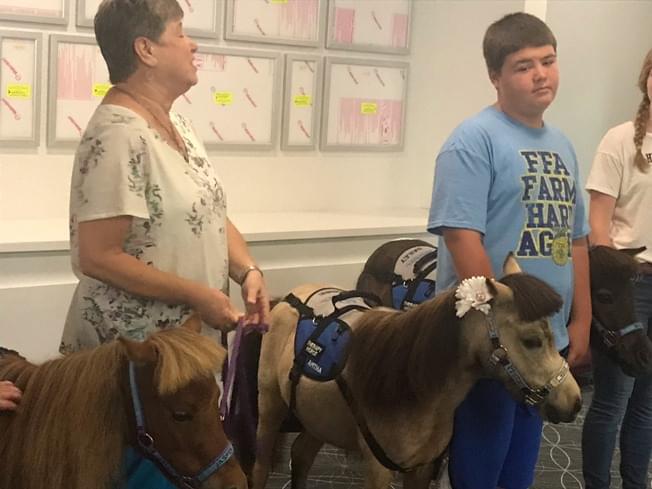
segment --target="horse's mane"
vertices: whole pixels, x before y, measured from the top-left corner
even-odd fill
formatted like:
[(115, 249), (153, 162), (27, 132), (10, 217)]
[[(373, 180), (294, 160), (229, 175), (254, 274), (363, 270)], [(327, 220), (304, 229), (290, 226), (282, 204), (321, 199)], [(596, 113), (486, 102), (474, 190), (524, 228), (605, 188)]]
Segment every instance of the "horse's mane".
[(351, 385), (362, 402), (371, 407), (382, 409), (411, 403), (424, 399), (442, 386), (455, 361), (461, 337), (458, 319), (455, 314), (455, 302), (454, 289), (443, 293), (437, 297), (405, 312), (373, 310), (362, 315), (357, 321), (352, 338), (350, 355), (347, 364)]
[[(54, 489), (113, 489), (119, 474), (127, 429), (127, 359), (125, 349), (119, 342), (113, 342), (91, 350), (83, 351), (36, 366), (17, 358), (6, 358), (0, 362), (0, 379), (13, 380), (24, 393), (17, 412), (0, 414), (0, 457), (2, 468), (0, 472), (0, 488), (39, 489), (46, 487)], [(159, 360), (156, 371), (157, 388), (160, 393), (172, 392), (198, 376), (211, 375), (224, 359), (224, 349), (210, 339), (180, 328), (174, 328), (153, 334), (149, 339), (159, 351)]]
[(203, 376), (212, 376), (221, 366), (225, 358), (226, 353), (224, 349), (210, 338), (196, 334), (180, 328), (172, 328), (150, 336), (149, 340), (156, 348), (159, 354), (159, 360), (155, 374), (159, 393), (163, 395), (173, 393), (193, 380)]
[(595, 246), (589, 251), (591, 278), (591, 288), (593, 289), (610, 284), (616, 284), (620, 285), (629, 280), (637, 273), (637, 261), (631, 256), (626, 253), (607, 246)]
[(548, 284), (542, 280), (532, 275), (524, 273), (514, 273), (502, 277), (499, 282), (507, 286), (511, 289), (514, 296), (514, 304), (521, 320), (528, 322), (551, 316), (558, 312), (563, 305), (563, 301), (560, 295)]

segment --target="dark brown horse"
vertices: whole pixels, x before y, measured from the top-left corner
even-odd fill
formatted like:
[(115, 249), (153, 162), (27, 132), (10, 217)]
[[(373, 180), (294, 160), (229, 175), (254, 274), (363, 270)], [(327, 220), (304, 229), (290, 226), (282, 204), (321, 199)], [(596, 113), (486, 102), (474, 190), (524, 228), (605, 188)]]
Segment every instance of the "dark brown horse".
[(634, 303), (634, 281), (637, 276), (638, 263), (633, 257), (645, 249), (641, 248), (617, 250), (606, 246), (595, 246), (590, 249), (589, 254), (591, 283), (592, 308), (594, 317), (591, 332), (591, 346), (607, 352), (621, 367), (626, 374), (632, 376), (640, 376), (652, 373), (652, 344), (643, 326), (636, 319)]
[(218, 410), (219, 390), (214, 376), (225, 359), (226, 351), (212, 340), (198, 334), (199, 320), (191, 319), (184, 326), (154, 333), (142, 344), (121, 339), (90, 350), (80, 352), (36, 366), (17, 356), (8, 355), (0, 359), (0, 379), (11, 380), (24, 392), (17, 412), (0, 414), (0, 489), (114, 489), (124, 484), (122, 469), (123, 454), (127, 446), (140, 447), (161, 465), (166, 461), (170, 468), (164, 472), (180, 487), (195, 487), (203, 489), (246, 489), (246, 478), (232, 455), (232, 448), (224, 433)]

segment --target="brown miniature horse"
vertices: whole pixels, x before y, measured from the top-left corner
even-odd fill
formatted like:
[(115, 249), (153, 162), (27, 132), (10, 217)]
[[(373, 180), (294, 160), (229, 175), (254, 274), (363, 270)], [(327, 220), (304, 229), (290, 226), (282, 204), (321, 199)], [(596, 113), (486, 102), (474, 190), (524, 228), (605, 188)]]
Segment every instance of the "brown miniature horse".
[(594, 318), (591, 330), (591, 346), (607, 352), (621, 367), (626, 374), (634, 377), (652, 374), (652, 344), (645, 329), (636, 328), (637, 323), (635, 314), (633, 282), (637, 274), (638, 262), (632, 257), (646, 249), (642, 248), (617, 250), (606, 246), (595, 246), (590, 249), (589, 255), (591, 282), (592, 309)]
[[(369, 430), (388, 458), (405, 469), (404, 488), (427, 488), (432, 474), (432, 461), (441, 455), (451, 439), (454, 412), (476, 381), (483, 377), (499, 378), (517, 399), (523, 399), (523, 394), (497, 359), (507, 357), (529, 388), (550, 393), (538, 405), (543, 416), (554, 422), (572, 421), (581, 407), (580, 389), (554, 346), (552, 332), (546, 318), (561, 307), (561, 298), (545, 283), (521, 272), (514, 259), (509, 258), (505, 267), (506, 276), (500, 281), (484, 279), (492, 295), (490, 315), (472, 309), (461, 318), (456, 317), (455, 291), (450, 291), (403, 312), (382, 308), (361, 312), (350, 324), (353, 331), (346, 365), (340, 376), (348, 384), (358, 415), (363, 417)], [(295, 411), (304, 429), (292, 446), (292, 488), (305, 489), (309, 470), (322, 444), (327, 443), (349, 450), (361, 450), (365, 465), (365, 488), (387, 488), (393, 474), (374, 457), (348, 404), (335, 381), (319, 382), (303, 377), (297, 386)], [(285, 301), (272, 310), (270, 331), (263, 337), (258, 383), (259, 395), (258, 452), (253, 474), (253, 489), (263, 489), (266, 483), (280, 426), (287, 414), (291, 393), (289, 374), (293, 364), (295, 334), (299, 313)], [(308, 285), (292, 290), (301, 301), (323, 286)], [(496, 333), (496, 342), (490, 340), (492, 332)]]
[[(228, 455), (233, 452), (223, 430), (218, 411), (219, 390), (213, 374), (222, 367), (226, 352), (212, 340), (198, 334), (199, 320), (191, 319), (184, 326), (157, 332), (141, 343), (121, 339), (90, 350), (79, 352), (36, 366), (17, 356), (0, 357), (0, 379), (12, 380), (24, 393), (16, 412), (0, 414), (0, 489), (115, 489), (125, 483), (121, 465), (126, 446), (137, 447), (139, 437), (183, 478), (174, 482), (180, 487), (195, 487), (203, 489), (246, 489), (246, 479), (236, 460)], [(134, 397), (139, 397), (145, 432), (137, 436)], [(194, 477), (208, 467), (216, 470)], [(211, 464), (221, 456), (220, 464)]]

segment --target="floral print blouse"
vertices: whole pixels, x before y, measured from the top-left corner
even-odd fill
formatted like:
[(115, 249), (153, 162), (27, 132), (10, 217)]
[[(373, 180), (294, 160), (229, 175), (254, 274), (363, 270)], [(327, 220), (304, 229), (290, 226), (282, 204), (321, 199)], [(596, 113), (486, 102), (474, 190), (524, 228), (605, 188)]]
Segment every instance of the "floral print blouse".
[(126, 107), (105, 104), (98, 107), (89, 123), (76, 152), (71, 185), (70, 234), (72, 268), (79, 280), (66, 320), (60, 350), (65, 353), (95, 346), (121, 336), (142, 341), (152, 330), (180, 324), (191, 312), (186, 304), (169, 304), (135, 295), (84, 275), (80, 271), (77, 232), (79, 222), (127, 215), (132, 217), (132, 224), (124, 244), (125, 252), (158, 269), (228, 292), (228, 258), (226, 228), (226, 198), (220, 181), (209, 161), (204, 147), (197, 138), (188, 121), (178, 114), (171, 113), (171, 119), (185, 143), (188, 155), (187, 161), (137, 114)]

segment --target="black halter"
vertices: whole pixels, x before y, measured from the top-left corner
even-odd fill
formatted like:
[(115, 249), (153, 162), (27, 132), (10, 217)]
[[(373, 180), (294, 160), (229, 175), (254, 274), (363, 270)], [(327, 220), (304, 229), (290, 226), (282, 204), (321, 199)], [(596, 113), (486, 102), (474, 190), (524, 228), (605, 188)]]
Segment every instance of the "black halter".
[(520, 390), (524, 397), (524, 403), (531, 406), (537, 405), (543, 402), (552, 390), (562, 384), (568, 375), (569, 371), (569, 366), (566, 360), (562, 358), (562, 365), (558, 372), (542, 387), (534, 388), (529, 385), (520, 373), (514, 364), (510, 361), (507, 348), (500, 341), (498, 333), (492, 316), (490, 312), (486, 317), (487, 328), (492, 345), (494, 349), (490, 356), (489, 361), (494, 366), (501, 365), (508, 375)]
[(233, 455), (234, 451), (232, 444), (229, 442), (221, 453), (215, 458), (204, 468), (200, 472), (193, 476), (183, 476), (165, 459), (155, 447), (154, 438), (145, 430), (145, 421), (136, 378), (135, 364), (129, 361), (129, 373), (130, 387), (132, 400), (136, 422), (137, 440), (140, 449), (146, 457), (156, 463), (165, 473), (168, 478), (180, 487), (184, 489), (196, 489), (214, 473), (224, 466)]

